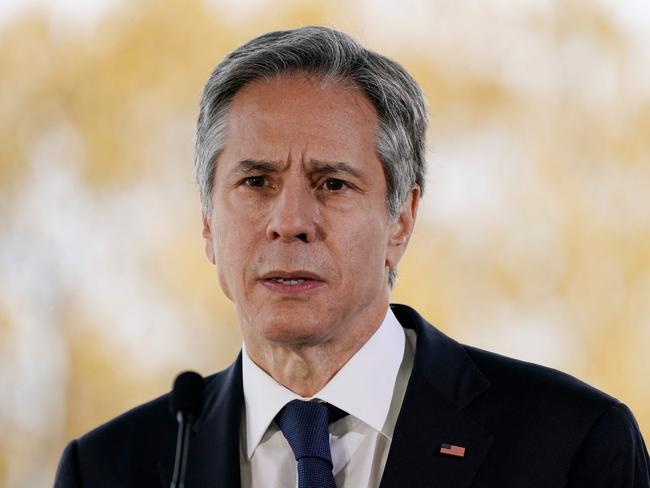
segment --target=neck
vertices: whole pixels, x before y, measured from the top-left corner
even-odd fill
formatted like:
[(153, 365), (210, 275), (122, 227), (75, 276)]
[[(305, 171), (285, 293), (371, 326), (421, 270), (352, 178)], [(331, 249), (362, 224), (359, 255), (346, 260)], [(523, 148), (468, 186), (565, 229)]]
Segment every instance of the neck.
[(269, 342), (257, 337), (245, 337), (246, 349), (251, 359), (276, 381), (302, 397), (311, 397), (321, 390), (335, 375), (358, 351), (376, 331), (380, 326), (387, 310), (384, 310), (382, 314), (375, 317), (367, 317), (368, 321), (359, 327), (344, 328), (345, 334), (341, 337), (313, 343), (288, 344)]

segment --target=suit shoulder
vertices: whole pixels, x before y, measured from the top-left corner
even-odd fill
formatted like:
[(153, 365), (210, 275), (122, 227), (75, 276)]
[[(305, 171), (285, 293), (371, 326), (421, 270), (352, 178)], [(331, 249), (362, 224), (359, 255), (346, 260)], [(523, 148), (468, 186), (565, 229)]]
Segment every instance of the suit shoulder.
[[(538, 456), (540, 451), (557, 454), (562, 460), (563, 469), (567, 471), (576, 453), (585, 452), (588, 459), (599, 459), (603, 462), (615, 453), (620, 454), (634, 452), (634, 467), (647, 466), (647, 452), (634, 417), (628, 408), (615, 398), (570, 375), (551, 368), (503, 356), (468, 346), (463, 346), (469, 357), (489, 381), (490, 385), (467, 409), (478, 422), (491, 432), (498, 433), (501, 445), (518, 447), (518, 451), (507, 455), (526, 457)], [(608, 446), (609, 454), (598, 451), (599, 446)], [(615, 484), (609, 485), (586, 484), (585, 486), (632, 486)], [(594, 467), (594, 462), (585, 463), (587, 471)]]
[(98, 442), (102, 444), (114, 438), (117, 439), (126, 436), (131, 437), (138, 432), (142, 433), (151, 432), (151, 426), (155, 425), (157, 426), (169, 424), (175, 427), (175, 421), (172, 416), (169, 409), (169, 402), (170, 394), (167, 393), (145, 403), (131, 409), (104, 423), (96, 427), (79, 438), (79, 444), (81, 449), (86, 448)]
[[(133, 408), (98, 426), (79, 438), (80, 447), (84, 448), (99, 441), (103, 444), (113, 438), (123, 438), (127, 436), (132, 439), (153, 436), (160, 436), (160, 429), (172, 429), (175, 435), (177, 423), (170, 410), (170, 401), (171, 393), (167, 393)], [(224, 371), (205, 377), (206, 385), (218, 390)]]
[[(159, 479), (159, 462), (169, 466), (173, 460), (177, 431), (177, 423), (169, 408), (170, 393), (167, 393), (134, 408), (93, 429), (68, 445), (60, 463), (56, 486), (60, 486), (73, 475), (80, 486), (150, 486), (152, 481)], [(228, 370), (206, 377), (206, 392), (208, 388), (213, 394), (219, 394)]]
[(571, 481), (570, 486), (579, 486), (602, 487), (621, 487), (625, 486), (650, 487), (650, 458), (644, 441), (632, 412), (623, 404), (606, 409), (593, 425), (582, 442), (581, 447), (573, 461), (570, 477)]
[[(177, 422), (171, 413), (169, 408), (170, 392), (132, 409), (95, 428), (71, 443), (75, 448), (77, 472), (84, 485), (95, 486), (126, 486), (124, 480), (139, 480), (146, 486), (147, 481), (158, 478), (158, 465), (161, 460), (168, 465), (173, 461), (174, 449), (177, 433)], [(226, 370), (206, 378), (206, 388), (215, 393), (220, 392)]]
[(463, 346), (469, 357), (485, 375), (490, 382), (493, 394), (503, 398), (511, 398), (512, 403), (533, 403), (545, 408), (555, 411), (564, 409), (585, 415), (591, 412), (596, 417), (610, 407), (622, 405), (617, 399), (598, 389), (568, 374), (552, 368), (508, 357), (470, 346)]

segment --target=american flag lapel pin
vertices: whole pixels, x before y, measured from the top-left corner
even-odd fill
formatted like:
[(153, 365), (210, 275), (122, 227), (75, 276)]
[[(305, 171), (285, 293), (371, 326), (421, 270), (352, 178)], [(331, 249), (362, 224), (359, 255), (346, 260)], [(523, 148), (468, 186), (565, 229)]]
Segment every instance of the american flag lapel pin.
[(446, 455), (458, 457), (463, 458), (465, 455), (465, 448), (461, 446), (449, 444), (442, 444), (438, 452), (442, 455)]

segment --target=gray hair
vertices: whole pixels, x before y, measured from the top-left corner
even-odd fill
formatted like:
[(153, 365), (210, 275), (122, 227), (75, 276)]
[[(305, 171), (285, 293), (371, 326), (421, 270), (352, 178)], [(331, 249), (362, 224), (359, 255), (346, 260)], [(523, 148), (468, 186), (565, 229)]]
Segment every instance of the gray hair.
[[(201, 102), (197, 126), (195, 168), (204, 213), (210, 216), (212, 209), (211, 197), (214, 187), (214, 178), (216, 161), (224, 145), (227, 115), (230, 104), (237, 91), (250, 82), (261, 79), (269, 80), (298, 72), (306, 73), (328, 81), (350, 83), (362, 91), (372, 103), (378, 115), (378, 128), (376, 143), (377, 155), (383, 166), (387, 187), (386, 204), (391, 217), (396, 217), (412, 188), (417, 184), (423, 192), (425, 171), (425, 142), (428, 119), (424, 97), (417, 83), (398, 63), (365, 48), (347, 34), (327, 27), (309, 26), (291, 30), (270, 32), (253, 39), (233, 51), (218, 64), (207, 81)], [(390, 269), (389, 284), (393, 286), (396, 276), (395, 269)]]

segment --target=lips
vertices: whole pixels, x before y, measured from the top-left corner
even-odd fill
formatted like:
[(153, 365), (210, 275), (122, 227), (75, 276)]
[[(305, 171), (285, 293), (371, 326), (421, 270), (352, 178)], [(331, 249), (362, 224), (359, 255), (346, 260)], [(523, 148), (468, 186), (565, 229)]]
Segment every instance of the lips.
[(304, 283), (308, 279), (304, 278), (293, 279), (275, 278), (271, 278), (275, 281), (282, 284), (287, 285), (296, 285)]
[(276, 270), (264, 274), (260, 279), (261, 283), (268, 289), (275, 292), (284, 293), (301, 293), (313, 291), (322, 288), (326, 284), (324, 279), (319, 275), (312, 272), (302, 270), (294, 271), (282, 271)]
[(317, 281), (321, 282), (325, 281), (322, 277), (315, 273), (303, 270), (293, 271), (287, 271), (273, 270), (275, 271), (268, 272), (262, 275), (261, 280), (274, 280), (284, 282), (303, 281)]

